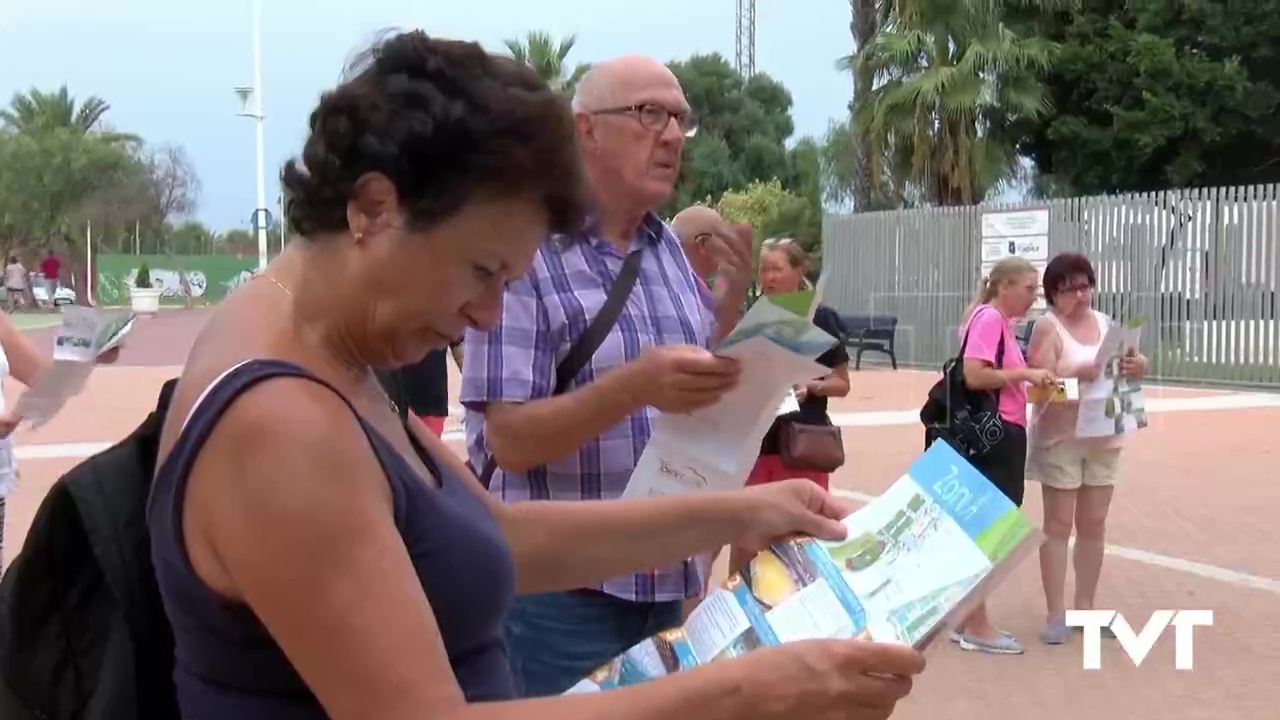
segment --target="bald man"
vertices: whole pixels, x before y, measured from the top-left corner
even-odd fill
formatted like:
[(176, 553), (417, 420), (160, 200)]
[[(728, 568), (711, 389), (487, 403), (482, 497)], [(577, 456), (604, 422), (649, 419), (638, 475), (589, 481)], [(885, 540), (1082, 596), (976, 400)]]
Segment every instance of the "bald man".
[[(678, 81), (667, 67), (649, 58), (630, 56), (598, 64), (579, 82), (573, 104), (577, 135), (596, 212), (578, 234), (550, 237), (537, 252), (528, 274), (509, 283), (499, 325), (489, 332), (467, 331), (460, 399), (466, 409), (469, 463), (502, 501), (586, 501), (620, 498), (648, 441), (657, 412), (687, 412), (714, 403), (737, 382), (737, 364), (710, 352), (727, 329), (716, 320), (723, 312), (691, 267), (674, 233), (653, 211), (669, 198), (678, 175), (684, 142), (698, 127)], [(517, 685), (525, 697), (561, 694), (594, 669), (650, 635), (680, 624), (683, 600), (702, 593), (709, 558), (691, 558), (671, 567), (660, 568), (575, 591), (518, 597), (507, 617), (507, 645)], [(582, 370), (558, 389), (557, 365), (580, 340), (608, 297), (625, 266), (639, 268), (619, 315)], [(735, 313), (750, 282), (750, 252), (716, 259), (727, 302)]]
[(723, 241), (736, 239), (734, 231), (715, 209), (701, 205), (695, 205), (682, 210), (672, 219), (671, 226), (679, 239), (695, 273), (709, 283), (718, 269), (718, 259), (710, 244), (715, 238)]

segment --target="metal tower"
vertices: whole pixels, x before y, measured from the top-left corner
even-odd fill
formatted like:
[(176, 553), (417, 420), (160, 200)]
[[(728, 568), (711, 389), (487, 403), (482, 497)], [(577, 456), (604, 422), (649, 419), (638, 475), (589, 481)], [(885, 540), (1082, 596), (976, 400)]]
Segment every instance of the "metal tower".
[(755, 72), (756, 22), (756, 0), (736, 0), (736, 20), (735, 27), (736, 33), (735, 64), (736, 70), (746, 78), (751, 77)]

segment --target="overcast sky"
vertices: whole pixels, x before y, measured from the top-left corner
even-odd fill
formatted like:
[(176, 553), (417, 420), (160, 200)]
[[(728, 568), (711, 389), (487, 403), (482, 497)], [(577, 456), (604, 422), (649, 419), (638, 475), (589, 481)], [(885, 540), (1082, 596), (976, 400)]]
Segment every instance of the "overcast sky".
[[(220, 230), (247, 226), (256, 200), (253, 121), (235, 116), (239, 105), (231, 88), (252, 83), (252, 9), (251, 0), (0, 0), (0, 102), (32, 87), (51, 90), (65, 82), (74, 96), (99, 95), (113, 106), (107, 118), (118, 129), (140, 134), (153, 144), (176, 143), (187, 148), (204, 186), (197, 218)], [(650, 0), (638, 3), (595, 3), (584, 0), (470, 0), (446, 2), (399, 0), (311, 0), (263, 0), (265, 143), (268, 206), (275, 206), (279, 165), (301, 150), (307, 116), (322, 90), (335, 83), (346, 60), (381, 29), (418, 27), (440, 36), (477, 40), (496, 51), (506, 38), (522, 37), (529, 30), (544, 30), (558, 37), (576, 33), (579, 40), (569, 62), (593, 61), (621, 54), (644, 53), (665, 61), (717, 51), (733, 61), (735, 0)], [(757, 11), (757, 69), (779, 78), (794, 94), (797, 135), (822, 135), (831, 120), (844, 114), (852, 82), (834, 69), (835, 60), (850, 51), (848, 3), (831, 0), (763, 1)]]

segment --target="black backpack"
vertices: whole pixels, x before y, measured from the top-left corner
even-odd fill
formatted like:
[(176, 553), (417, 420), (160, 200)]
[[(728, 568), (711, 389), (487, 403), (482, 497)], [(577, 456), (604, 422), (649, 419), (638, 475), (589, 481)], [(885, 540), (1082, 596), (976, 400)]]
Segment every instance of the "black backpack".
[[(946, 361), (943, 366), (942, 377), (930, 390), (920, 413), (920, 419), (925, 428), (925, 449), (941, 438), (966, 459), (976, 462), (987, 456), (1005, 437), (1005, 423), (999, 412), (999, 391), (975, 390), (966, 386), (963, 374), (963, 362), (969, 334), (966, 330), (957, 356)], [(1003, 368), (1005, 345), (1003, 336), (996, 349), (995, 368)]]
[(153, 570), (145, 515), (162, 427), (176, 381), (171, 379), (162, 387), (156, 408), (126, 439), (78, 464), (56, 482), (40, 505), (21, 550), (0, 583), (0, 717), (4, 720), (178, 720), (179, 714), (173, 681), (174, 639), (163, 608)]

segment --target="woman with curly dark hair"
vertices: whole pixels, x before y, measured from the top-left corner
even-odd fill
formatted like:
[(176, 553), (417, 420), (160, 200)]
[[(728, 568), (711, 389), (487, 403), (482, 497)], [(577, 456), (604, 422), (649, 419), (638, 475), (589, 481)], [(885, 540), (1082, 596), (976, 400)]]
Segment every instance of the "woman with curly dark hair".
[[(1078, 437), (1076, 429), (1082, 401), (1050, 402), (1044, 397), (1035, 406), (1026, 467), (1028, 475), (1042, 484), (1045, 541), (1039, 549), (1047, 611), (1046, 623), (1040, 639), (1050, 645), (1061, 645), (1067, 641), (1065, 590), (1068, 559), (1071, 554), (1075, 572), (1074, 609), (1092, 611), (1105, 553), (1105, 525), (1120, 470), (1124, 436)], [(1099, 379), (1103, 369), (1096, 364), (1098, 352), (1113, 320), (1091, 306), (1097, 279), (1091, 261), (1081, 253), (1061, 253), (1049, 261), (1042, 278), (1048, 312), (1034, 323), (1028, 365), (1049, 370), (1059, 377), (1074, 377), (1085, 383)], [(1126, 377), (1142, 378), (1147, 370), (1147, 357), (1135, 349), (1120, 360), (1118, 371)], [(1068, 551), (1073, 530), (1075, 535), (1074, 552)], [(1096, 405), (1098, 401), (1086, 400), (1084, 405)]]
[(417, 32), (394, 35), (374, 48), (313, 113), (301, 163), (286, 165), (287, 220), (298, 237), (264, 272), (224, 301), (198, 337), (178, 385), (163, 436), (148, 517), (156, 576), (176, 643), (175, 685), (184, 719), (336, 718), (340, 720), (574, 718), (655, 719), (695, 713), (704, 718), (885, 718), (908, 689), (923, 660), (911, 649), (838, 640), (794, 643), (632, 688), (591, 695), (509, 702), (516, 696), (501, 632), (513, 594), (569, 589), (736, 543), (758, 548), (791, 531), (842, 539), (838, 503), (816, 492), (754, 490), (623, 502), (532, 502), (506, 506), (489, 498), (462, 462), (413, 416), (402, 423), (373, 372), (414, 362), (472, 327), (494, 325), (506, 281), (524, 272), (546, 234), (581, 227), (585, 212), (569, 106), (528, 68), (469, 43), (435, 40)]

